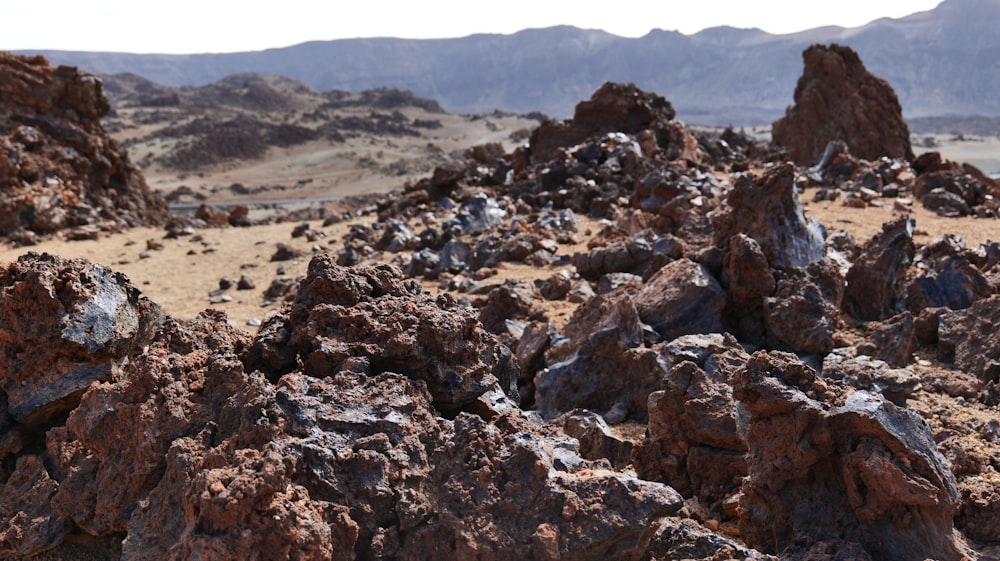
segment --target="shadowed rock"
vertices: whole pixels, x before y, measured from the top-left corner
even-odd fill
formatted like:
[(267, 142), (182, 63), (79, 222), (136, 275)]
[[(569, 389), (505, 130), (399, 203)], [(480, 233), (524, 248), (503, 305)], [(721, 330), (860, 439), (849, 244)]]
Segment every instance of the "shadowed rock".
[(870, 74), (854, 51), (849, 47), (833, 44), (829, 46), (812, 45), (803, 52), (804, 69), (794, 92), (795, 105), (787, 108), (785, 116), (772, 123), (772, 143), (789, 149), (793, 160), (799, 165), (811, 165), (817, 163), (829, 142), (838, 140), (846, 142), (851, 153), (865, 160), (874, 161), (881, 157), (913, 159), (908, 127), (903, 119), (901, 107), (895, 93), (887, 82)]
[(719, 211), (712, 220), (716, 245), (725, 248), (732, 237), (742, 234), (748, 236), (756, 241), (771, 267), (780, 268), (802, 267), (824, 255), (822, 226), (813, 219), (806, 219), (796, 194), (794, 182), (795, 168), (787, 163), (768, 168), (761, 176), (741, 175), (728, 195), (728, 208)]
[(882, 230), (864, 245), (859, 256), (847, 272), (843, 306), (845, 313), (860, 321), (881, 320), (891, 317), (901, 310), (906, 271), (912, 263), (915, 251), (913, 239), (914, 221), (905, 215), (883, 225)]

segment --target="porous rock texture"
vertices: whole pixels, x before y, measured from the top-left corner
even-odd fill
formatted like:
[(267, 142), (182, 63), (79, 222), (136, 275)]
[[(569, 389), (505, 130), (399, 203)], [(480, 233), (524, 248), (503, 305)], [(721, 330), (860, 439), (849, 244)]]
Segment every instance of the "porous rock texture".
[(261, 370), (275, 380), (301, 363), (305, 374), (321, 377), (344, 369), (374, 375), (384, 372), (395, 372), (423, 380), (434, 398), (435, 406), (443, 410), (458, 410), (498, 383), (507, 395), (516, 396), (517, 367), (508, 348), (501, 345), (481, 327), (474, 309), (459, 306), (446, 295), (435, 298), (425, 293), (418, 283), (404, 279), (398, 270), (385, 265), (350, 270), (337, 266), (331, 256), (324, 254), (314, 258), (287, 315), (273, 316), (264, 324), (248, 355), (248, 367)]
[(772, 142), (790, 151), (792, 160), (801, 165), (814, 165), (818, 163), (829, 142), (838, 140), (846, 143), (851, 153), (871, 162), (882, 157), (913, 159), (908, 127), (903, 119), (901, 106), (895, 93), (887, 82), (869, 73), (856, 53), (849, 47), (833, 44), (826, 46), (816, 44), (803, 51), (804, 69), (794, 92), (794, 105), (787, 109), (785, 115), (772, 124)]
[(28, 424), (43, 423), (50, 418), (71, 411), (91, 383), (121, 376), (123, 367), (150, 342), (163, 317), (159, 306), (140, 295), (139, 290), (122, 275), (102, 266), (78, 260), (65, 260), (57, 256), (29, 253), (0, 271), (0, 387), (5, 393), (8, 412), (20, 422)]
[(42, 235), (73, 228), (89, 228), (97, 230), (119, 230), (125, 227), (162, 224), (168, 217), (166, 202), (148, 188), (142, 175), (130, 162), (128, 156), (105, 132), (99, 119), (110, 110), (99, 78), (73, 67), (51, 67), (43, 56), (29, 57), (0, 52), (0, 210), (0, 236), (26, 244)]
[[(535, 558), (630, 559), (639, 555), (662, 527), (660, 520), (681, 508), (680, 495), (661, 483), (644, 481), (579, 457), (577, 441), (531, 420), (505, 397), (493, 373), (500, 347), (466, 312), (443, 305), (406, 283), (392, 267), (345, 269), (317, 257), (291, 305), (271, 325), (273, 334), (281, 326), (308, 327), (316, 346), (295, 347), (296, 337), (278, 340), (263, 334), (256, 340), (227, 324), (223, 313), (208, 311), (189, 323), (166, 318), (147, 342), (149, 347), (122, 366), (121, 376), (94, 381), (67, 417), (52, 417), (29, 426), (3, 412), (0, 441), (15, 443), (2, 449), (4, 492), (0, 500), (0, 555), (7, 557), (68, 552), (72, 541), (116, 538), (121, 553), (107, 549), (107, 558), (138, 559), (490, 559), (528, 555)], [(308, 358), (321, 346), (354, 349), (350, 364), (391, 364), (377, 359), (376, 344), (407, 358), (395, 373), (382, 368), (343, 367)], [(396, 324), (406, 316), (416, 326), (437, 324), (438, 345)], [(36, 255), (28, 259), (42, 278), (54, 275), (63, 263)], [(60, 344), (60, 331), (38, 334), (36, 345)], [(436, 378), (431, 362), (447, 366), (447, 376)], [(35, 367), (41, 369), (59, 360), (40, 356)], [(366, 323), (351, 320), (360, 309), (370, 316)], [(279, 341), (297, 359), (281, 359)], [(243, 363), (267, 365), (267, 373), (246, 368)], [(304, 322), (288, 321), (305, 312)]]

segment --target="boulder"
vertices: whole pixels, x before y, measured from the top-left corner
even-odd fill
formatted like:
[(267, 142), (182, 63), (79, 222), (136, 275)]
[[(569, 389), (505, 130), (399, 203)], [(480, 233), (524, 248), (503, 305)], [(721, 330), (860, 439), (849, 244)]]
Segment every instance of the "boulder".
[(1000, 322), (1000, 296), (994, 296), (976, 302), (969, 308), (942, 313), (939, 317), (938, 334), (938, 353), (943, 359), (953, 361), (955, 367), (978, 378), (984, 383), (991, 382), (996, 383), (1000, 382), (1000, 341), (996, 327)]
[(900, 408), (871, 392), (834, 388), (817, 379), (812, 371), (791, 354), (756, 352), (734, 378), (734, 394), (743, 413), (749, 475), (742, 485), (740, 533), (748, 544), (769, 552), (778, 552), (797, 541), (817, 542), (842, 535), (865, 550), (874, 559), (899, 560), (932, 558), (957, 561), (970, 553), (952, 524), (959, 498), (955, 478), (936, 446), (928, 425), (917, 413)]
[(682, 258), (668, 264), (655, 273), (632, 299), (640, 320), (654, 330), (665, 340), (671, 340), (682, 335), (722, 332), (722, 311), (725, 305), (725, 293), (717, 281), (705, 267), (686, 258)]
[(826, 354), (834, 348), (834, 335), (840, 320), (840, 306), (844, 291), (844, 282), (836, 263), (825, 258), (813, 262), (803, 268), (786, 270), (776, 276), (776, 287), (773, 294), (764, 300), (764, 321), (768, 346), (772, 348), (808, 354)]
[(856, 53), (849, 47), (833, 44), (828, 46), (812, 45), (803, 52), (804, 69), (794, 92), (795, 104), (787, 109), (785, 115), (772, 124), (772, 142), (789, 150), (792, 158), (798, 165), (812, 165), (818, 162), (829, 142), (839, 140), (846, 143), (851, 153), (860, 158), (873, 161), (883, 157), (913, 159), (909, 130), (903, 118), (901, 106), (895, 93), (887, 82), (869, 73)]
[(126, 277), (103, 266), (80, 260), (67, 260), (47, 254), (28, 253), (0, 269), (0, 387), (6, 394), (8, 412), (22, 424), (43, 424), (55, 416), (67, 413), (75, 407), (84, 391), (94, 382), (111, 380), (122, 376), (124, 366), (150, 342), (162, 319), (161, 307), (140, 295), (140, 291)]
[(717, 212), (712, 219), (715, 243), (718, 247), (727, 248), (730, 238), (742, 234), (755, 240), (770, 266), (777, 268), (802, 267), (824, 256), (823, 227), (813, 219), (806, 219), (798, 199), (794, 182), (795, 168), (789, 164), (778, 164), (758, 176), (740, 175), (727, 198), (728, 204)]
[(98, 77), (69, 66), (50, 67), (45, 57), (0, 53), (0, 209), (0, 237), (8, 237), (17, 232), (29, 231), (40, 235), (87, 225), (107, 232), (140, 225), (153, 226), (163, 224), (169, 217), (166, 201), (148, 187), (140, 172), (130, 161), (127, 155), (103, 129), (101, 119), (110, 109)]
[(641, 478), (667, 483), (687, 497), (697, 497), (701, 503), (711, 507), (737, 491), (740, 479), (747, 473), (744, 458), (746, 447), (738, 430), (736, 404), (732, 396), (731, 378), (749, 357), (732, 335), (710, 334), (684, 336), (656, 346), (660, 379), (659, 389), (648, 396), (648, 428), (646, 437), (633, 454), (634, 468)]
[(906, 273), (914, 258), (915, 250), (913, 239), (914, 221), (907, 216), (901, 216), (883, 225), (882, 230), (866, 243), (847, 273), (843, 305), (844, 312), (859, 321), (882, 320), (893, 316), (902, 310)]

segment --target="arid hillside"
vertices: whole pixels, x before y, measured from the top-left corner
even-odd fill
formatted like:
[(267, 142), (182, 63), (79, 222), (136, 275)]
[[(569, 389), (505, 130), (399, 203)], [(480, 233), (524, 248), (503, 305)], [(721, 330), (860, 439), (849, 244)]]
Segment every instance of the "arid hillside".
[(132, 75), (104, 76), (103, 81), (114, 113), (104, 121), (109, 133), (128, 150), (152, 188), (162, 193), (170, 203), (285, 201), (295, 199), (325, 199), (391, 190), (430, 173), (437, 166), (462, 159), (464, 150), (473, 145), (497, 143), (504, 152), (527, 140), (528, 131), (539, 123), (538, 119), (507, 114), (465, 116), (446, 113), (435, 101), (419, 98), (408, 92), (391, 89), (368, 90), (357, 94), (340, 91), (318, 92), (301, 83), (277, 76), (242, 74), (200, 87), (166, 87)]

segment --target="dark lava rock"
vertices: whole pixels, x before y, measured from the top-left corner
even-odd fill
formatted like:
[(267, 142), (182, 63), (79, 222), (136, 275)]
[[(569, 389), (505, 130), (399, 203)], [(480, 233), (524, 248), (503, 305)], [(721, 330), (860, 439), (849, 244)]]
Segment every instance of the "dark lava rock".
[(730, 238), (741, 234), (754, 238), (771, 267), (782, 268), (802, 267), (824, 256), (823, 229), (814, 219), (806, 219), (802, 208), (798, 201), (794, 182), (795, 168), (789, 164), (779, 164), (765, 171), (761, 176), (741, 175), (728, 195), (728, 206), (717, 213), (712, 220), (716, 244), (724, 249), (728, 246)]
[(833, 44), (829, 46), (812, 45), (803, 52), (804, 70), (797, 84), (794, 95), (795, 105), (788, 109), (785, 116), (772, 124), (772, 143), (788, 149), (794, 161), (801, 165), (811, 165), (819, 161), (828, 143), (837, 140), (845, 141), (852, 154), (871, 162), (882, 157), (913, 159), (908, 126), (903, 119), (901, 107), (895, 93), (887, 82), (870, 74), (854, 51), (849, 47)]
[(299, 258), (303, 256), (303, 252), (283, 243), (277, 243), (275, 252), (271, 256), (270, 261), (274, 262), (291, 260)]
[(722, 310), (725, 305), (725, 293), (716, 280), (704, 266), (687, 259), (680, 259), (666, 265), (650, 278), (632, 300), (641, 321), (652, 328), (666, 341), (682, 335), (722, 332)]
[(124, 365), (147, 345), (163, 317), (159, 306), (140, 295), (140, 291), (124, 276), (105, 267), (80, 260), (67, 260), (47, 254), (28, 253), (0, 270), (0, 386), (6, 394), (9, 413), (23, 423), (36, 424), (73, 409), (86, 389), (95, 381), (105, 381), (121, 376)]
[(749, 475), (742, 485), (740, 533), (747, 543), (766, 551), (778, 552), (798, 540), (820, 541), (841, 535), (861, 546), (873, 559), (902, 560), (927, 558), (957, 560), (969, 553), (952, 525), (959, 497), (955, 478), (935, 444), (929, 426), (919, 415), (891, 404), (878, 395), (864, 391), (836, 390), (818, 381), (812, 371), (791, 354), (757, 352), (735, 376), (734, 395), (744, 413)]
[(844, 312), (860, 321), (881, 320), (891, 317), (901, 311), (906, 272), (913, 261), (915, 250), (913, 239), (914, 221), (905, 215), (883, 225), (882, 230), (866, 243), (847, 273), (843, 305)]
[(335, 265), (330, 255), (315, 256), (287, 312), (266, 320), (248, 356), (248, 367), (262, 370), (275, 380), (301, 363), (306, 374), (320, 377), (340, 369), (375, 375), (388, 370), (425, 381), (433, 397), (435, 405), (443, 410), (459, 410), (498, 382), (508, 395), (516, 397), (517, 368), (510, 351), (481, 328), (475, 310), (461, 307), (445, 295), (436, 299), (424, 293), (417, 282), (404, 280), (400, 272), (391, 266), (345, 268)]
[(938, 337), (938, 352), (944, 359), (953, 360), (956, 367), (975, 376), (984, 382), (1000, 383), (1000, 343), (997, 326), (1000, 325), (1000, 296), (993, 296), (974, 303), (971, 307), (961, 310), (945, 312), (939, 316)]

